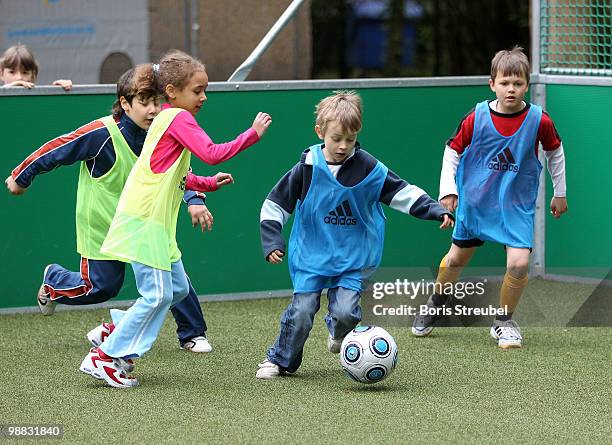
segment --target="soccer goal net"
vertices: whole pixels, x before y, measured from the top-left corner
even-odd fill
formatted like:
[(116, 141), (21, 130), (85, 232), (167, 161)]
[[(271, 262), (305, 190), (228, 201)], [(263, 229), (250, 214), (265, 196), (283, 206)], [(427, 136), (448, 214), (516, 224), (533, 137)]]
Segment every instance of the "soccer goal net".
[(612, 0), (540, 0), (540, 71), (544, 74), (606, 76), (612, 76)]

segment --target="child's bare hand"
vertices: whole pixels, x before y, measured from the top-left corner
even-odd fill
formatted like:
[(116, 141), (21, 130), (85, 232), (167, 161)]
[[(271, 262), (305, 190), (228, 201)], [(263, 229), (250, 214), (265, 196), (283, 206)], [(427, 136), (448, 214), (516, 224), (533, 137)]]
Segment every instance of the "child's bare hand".
[(67, 79), (58, 79), (53, 82), (52, 85), (56, 86), (60, 86), (66, 91), (68, 91), (72, 88), (73, 84), (71, 80)]
[(550, 211), (554, 218), (560, 218), (563, 213), (567, 212), (568, 208), (567, 205), (567, 201), (565, 197), (553, 197), (550, 204)]
[(4, 85), (4, 87), (19, 87), (17, 86), (24, 87), (30, 89), (34, 87), (36, 85), (32, 82), (30, 82), (22, 80), (16, 80), (18, 81), (11, 82)]
[(234, 181), (233, 177), (230, 173), (226, 173), (220, 172), (215, 175), (217, 187), (220, 188), (225, 185), (231, 184), (235, 182)]
[(193, 228), (200, 224), (202, 232), (207, 230), (211, 231), (213, 225), (214, 219), (211, 213), (208, 209), (206, 205), (188, 205), (188, 211), (191, 217), (192, 224)]
[(456, 210), (457, 206), (458, 199), (457, 195), (452, 194), (444, 197), (440, 200), (441, 205), (447, 210), (451, 212), (453, 212)]
[(274, 264), (278, 264), (282, 262), (285, 254), (281, 251), (277, 249), (268, 255), (267, 260), (272, 263)]
[(261, 138), (268, 128), (272, 122), (272, 119), (270, 115), (264, 112), (259, 112), (255, 118), (253, 122), (252, 127), (257, 133), (260, 138)]
[(9, 176), (5, 181), (6, 186), (9, 192), (14, 195), (20, 195), (24, 193), (27, 189), (23, 187), (16, 183), (12, 176)]
[(440, 229), (445, 229), (449, 227), (454, 227), (454, 221), (449, 215), (445, 214), (443, 216), (443, 220), (440, 226), (439, 225)]

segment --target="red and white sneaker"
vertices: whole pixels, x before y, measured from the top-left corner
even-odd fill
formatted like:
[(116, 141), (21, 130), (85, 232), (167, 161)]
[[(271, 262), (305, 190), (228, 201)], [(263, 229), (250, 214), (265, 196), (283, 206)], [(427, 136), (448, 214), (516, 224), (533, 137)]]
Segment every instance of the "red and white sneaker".
[[(100, 377), (94, 374), (97, 368), (98, 354), (98, 348), (91, 348), (88, 354), (82, 362), (80, 369), (81, 371), (100, 379)], [(135, 366), (134, 361), (130, 359), (114, 358), (114, 361), (127, 373), (132, 372)]]
[[(137, 379), (128, 375), (128, 373), (121, 364), (121, 360), (115, 359), (107, 355), (102, 351), (96, 348), (92, 348), (81, 364), (80, 370), (100, 380), (104, 380), (109, 385), (118, 388), (127, 388), (134, 387), (138, 385)], [(129, 362), (130, 360), (122, 362)]]
[(87, 338), (91, 345), (97, 348), (101, 345), (104, 341), (113, 331), (115, 327), (113, 323), (107, 323), (103, 322), (102, 324), (93, 329), (87, 333)]
[(96, 374), (97, 367), (97, 363), (99, 359), (97, 348), (91, 348), (87, 356), (83, 360), (80, 366), (79, 370), (94, 377), (98, 379), (103, 379)]

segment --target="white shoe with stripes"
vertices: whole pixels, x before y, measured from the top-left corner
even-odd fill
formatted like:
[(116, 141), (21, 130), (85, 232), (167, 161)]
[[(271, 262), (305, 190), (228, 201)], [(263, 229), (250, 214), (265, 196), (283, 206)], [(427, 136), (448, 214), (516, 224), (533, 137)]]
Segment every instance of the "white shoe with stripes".
[(520, 328), (514, 320), (510, 319), (511, 320), (503, 321), (495, 320), (493, 325), (490, 330), (490, 334), (494, 339), (498, 340), (498, 346), (503, 349), (517, 348), (521, 348), (523, 339), (522, 337)]

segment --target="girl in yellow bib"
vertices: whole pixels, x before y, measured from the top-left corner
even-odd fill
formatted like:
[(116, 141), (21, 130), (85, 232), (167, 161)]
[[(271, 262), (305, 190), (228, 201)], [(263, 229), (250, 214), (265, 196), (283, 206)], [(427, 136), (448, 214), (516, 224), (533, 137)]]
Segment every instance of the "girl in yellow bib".
[(186, 297), (189, 288), (176, 240), (176, 220), (184, 190), (211, 191), (234, 181), (231, 175), (225, 174), (212, 177), (199, 177), (190, 172), (191, 152), (208, 164), (217, 164), (228, 159), (257, 142), (271, 123), (271, 117), (265, 113), (259, 113), (250, 128), (232, 141), (224, 144), (214, 144), (194, 118), (205, 101), (208, 78), (203, 64), (185, 53), (173, 50), (162, 57), (155, 69), (159, 87), (168, 102), (154, 120), (147, 135), (142, 152), (128, 178), (101, 251), (115, 259), (131, 263), (140, 296), (127, 311), (112, 309), (111, 314), (115, 329), (99, 348), (90, 350), (80, 367), (87, 367), (91, 375), (115, 387), (123, 388), (137, 386), (137, 380), (129, 375), (133, 367), (132, 359), (139, 357), (148, 351), (157, 337), (169, 308)]

